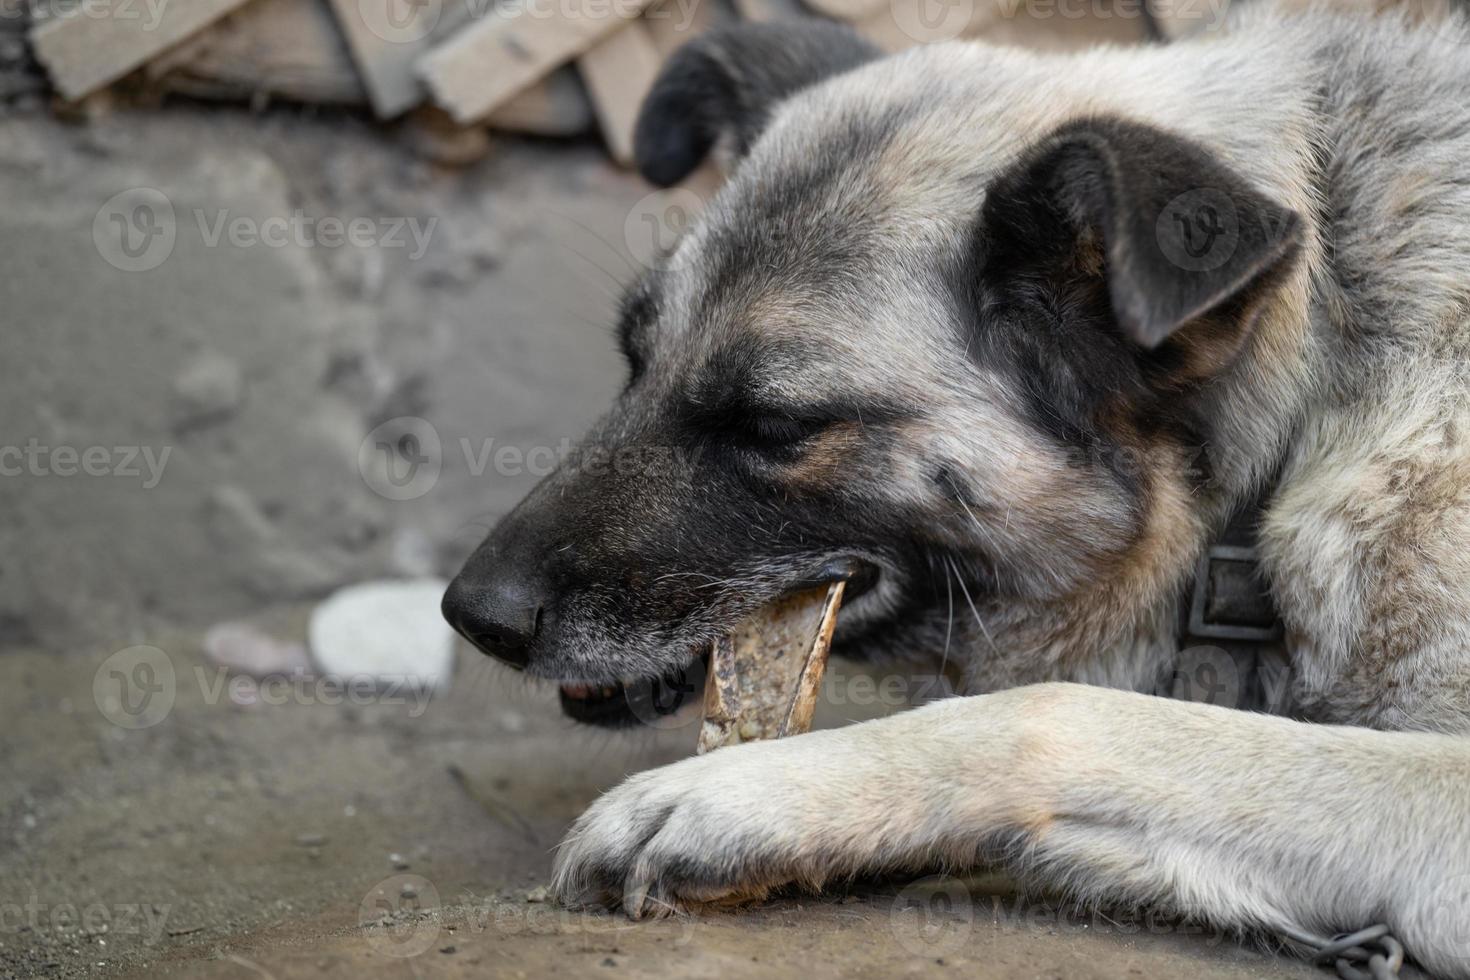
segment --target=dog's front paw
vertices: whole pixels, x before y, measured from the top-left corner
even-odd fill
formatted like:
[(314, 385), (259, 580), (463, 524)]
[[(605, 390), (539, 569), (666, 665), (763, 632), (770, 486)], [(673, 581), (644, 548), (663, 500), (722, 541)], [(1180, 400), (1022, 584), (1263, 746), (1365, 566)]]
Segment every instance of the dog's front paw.
[(632, 777), (602, 797), (580, 817), (560, 847), (552, 879), (558, 898), (570, 906), (621, 906), (630, 917), (686, 910), (699, 905), (761, 898), (773, 887), (795, 880), (812, 887), (819, 886), (828, 862), (821, 850), (821, 835), (812, 820), (815, 786), (803, 777), (806, 736), (781, 742), (757, 743), (724, 749)]

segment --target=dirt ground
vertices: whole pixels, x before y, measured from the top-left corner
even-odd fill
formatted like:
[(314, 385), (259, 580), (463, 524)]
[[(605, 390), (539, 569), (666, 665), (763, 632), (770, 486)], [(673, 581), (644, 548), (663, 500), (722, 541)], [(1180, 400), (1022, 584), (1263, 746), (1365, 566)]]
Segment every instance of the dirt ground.
[[(534, 480), (531, 468), (483, 461), (507, 445), (524, 454), (574, 438), (619, 384), (609, 327), (618, 284), (636, 271), (647, 186), (607, 165), (599, 148), (504, 141), (490, 159), (460, 172), (416, 162), (392, 133), (350, 118), (271, 111), (260, 116), (180, 106), (66, 126), (34, 112), (0, 119), (0, 301), (5, 323), (0, 445), (170, 451), (157, 480), (123, 474), (60, 477), (59, 465), (0, 480), (0, 932), (0, 977), (212, 977), (701, 976), (1096, 978), (1319, 976), (1315, 970), (1173, 922), (1079, 914), (1046, 899), (1020, 900), (998, 879), (871, 883), (820, 898), (787, 896), (752, 909), (650, 924), (565, 912), (544, 899), (552, 848), (576, 814), (625, 774), (682, 757), (695, 740), (692, 726), (616, 735), (572, 727), (553, 700), (464, 649), (449, 690), (427, 699), (410, 690), (340, 691), (306, 676), (267, 686), (206, 661), (200, 638), (210, 623), (242, 617), (299, 640), (312, 604), (338, 586), (372, 577), (447, 574)], [(427, 249), (323, 248), (308, 239), (265, 248), (209, 238), (221, 219), (263, 223), (301, 211), (311, 216), (439, 219)], [(380, 426), (408, 416), (428, 421), (443, 449), (431, 490), (401, 500), (362, 469), (360, 452)], [(119, 216), (140, 232), (157, 230), (114, 198), (142, 187), (164, 196), (174, 221), (170, 252), (140, 271), (107, 243)], [(864, 705), (828, 706), (827, 725), (874, 713)], [(121, 711), (113, 696), (120, 679), (134, 683), (144, 699)]]
[[(457, 680), (448, 692), (425, 701), (409, 694), (332, 692), (304, 681), (279, 690), (242, 681), (221, 683), (223, 674), (200, 655), (198, 634), (181, 632), (152, 638), (167, 659), (156, 680), (173, 693), (167, 713), (147, 728), (129, 729), (111, 723), (94, 702), (94, 680), (106, 677), (106, 660), (18, 650), (5, 656), (0, 711), (9, 720), (0, 790), (0, 975), (59, 977), (540, 977), (566, 975), (649, 977), (849, 977), (946, 976), (1122, 980), (1135, 977), (1251, 978), (1320, 976), (1306, 965), (1278, 959), (1206, 930), (1161, 920), (1085, 914), (1042, 898), (1021, 899), (998, 877), (866, 883), (823, 897), (788, 896), (748, 909), (662, 922), (630, 923), (619, 916), (570, 913), (544, 900), (552, 846), (581, 808), (627, 773), (676, 759), (692, 749), (693, 724), (623, 736), (576, 728), (561, 717), (550, 690), (530, 690), (469, 650), (460, 650)], [(842, 723), (852, 713), (825, 707), (824, 723)]]

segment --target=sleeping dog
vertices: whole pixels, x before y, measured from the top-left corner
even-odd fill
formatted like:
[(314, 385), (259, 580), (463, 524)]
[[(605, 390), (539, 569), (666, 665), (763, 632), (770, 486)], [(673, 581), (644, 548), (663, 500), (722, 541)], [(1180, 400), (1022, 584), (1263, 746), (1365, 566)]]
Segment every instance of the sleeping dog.
[[(632, 692), (691, 668), (711, 639), (775, 597), (839, 577), (850, 582), (835, 651), (860, 660), (957, 668), (966, 694), (878, 721), (719, 751), (631, 777), (588, 809), (557, 854), (554, 889), (569, 904), (621, 905), (631, 916), (880, 872), (1001, 862), (1022, 878), (1103, 904), (1149, 904), (1239, 930), (1318, 938), (1382, 922), (1438, 976), (1470, 977), (1470, 141), (1470, 35), (1458, 25), (1243, 12), (1221, 30), (1173, 46), (1049, 55), (956, 42), (883, 57), (847, 31), (824, 24), (736, 27), (693, 40), (671, 59), (644, 104), (635, 139), (641, 173), (661, 186), (679, 182), (710, 154), (724, 162), (729, 180), (669, 256), (625, 294), (619, 331), (629, 379), (579, 458), (659, 460), (659, 465), (568, 465), (546, 479), (492, 533), (445, 594), (445, 615), (472, 643), (534, 676), (557, 680), (573, 717), (617, 725), (640, 716)], [(1253, 711), (1156, 696), (1201, 636), (1274, 694)], [(1274, 607), (1266, 620), (1230, 610), (1265, 595)]]

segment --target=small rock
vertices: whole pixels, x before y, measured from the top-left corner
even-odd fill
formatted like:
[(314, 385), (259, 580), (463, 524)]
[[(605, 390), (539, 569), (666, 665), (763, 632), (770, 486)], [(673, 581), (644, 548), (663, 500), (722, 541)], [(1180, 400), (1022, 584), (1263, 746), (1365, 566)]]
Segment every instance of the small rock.
[(619, 964), (611, 957), (607, 957), (601, 962), (601, 966), (606, 967), (615, 967)]
[(389, 854), (389, 861), (392, 867), (396, 870), (405, 870), (410, 867), (410, 863), (400, 854), (395, 852)]
[(240, 368), (235, 361), (222, 355), (210, 353), (199, 356), (187, 365), (175, 379), (172, 427), (177, 432), (212, 425), (227, 419), (236, 412), (243, 401), (244, 391), (244, 379)]
[(234, 671), (258, 678), (284, 674), (305, 673), (311, 666), (304, 644), (281, 641), (248, 624), (240, 622), (224, 622), (211, 627), (205, 635), (203, 643), (204, 651), (211, 661)]
[(550, 892), (548, 886), (542, 885), (532, 889), (526, 894), (526, 901), (529, 903), (544, 903), (549, 901), (550, 897)]
[(318, 847), (324, 845), (328, 839), (325, 835), (318, 833), (305, 833), (297, 836), (294, 841), (297, 846), (308, 847)]
[(414, 691), (446, 687), (451, 675), (454, 655), (454, 633), (440, 614), (440, 602), (448, 583), (440, 579), (413, 580), (372, 582), (341, 589), (318, 606), (311, 615), (309, 630), (310, 653), (323, 673), (349, 680), (363, 676), (410, 686), (399, 696), (412, 698)]
[(453, 954), (457, 951), (455, 945), (447, 945), (440, 948), (439, 952), (442, 954)]

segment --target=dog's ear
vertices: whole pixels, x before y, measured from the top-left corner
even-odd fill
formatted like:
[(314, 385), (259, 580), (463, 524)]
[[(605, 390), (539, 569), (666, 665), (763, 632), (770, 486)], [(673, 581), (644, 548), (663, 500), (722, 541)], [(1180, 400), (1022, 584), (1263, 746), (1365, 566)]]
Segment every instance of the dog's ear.
[(1250, 301), (1289, 267), (1303, 237), (1300, 216), (1260, 193), (1207, 149), (1185, 138), (1140, 124), (1105, 117), (1064, 125), (991, 184), (980, 220), (988, 251), (1013, 269), (1031, 259), (1055, 262), (1064, 251), (1101, 270), (1114, 316), (1125, 336), (1146, 349), (1156, 348), (1186, 324)]
[(814, 20), (774, 24), (748, 24), (716, 29), (682, 46), (668, 59), (642, 105), (635, 129), (634, 148), (638, 168), (646, 179), (658, 186), (671, 186), (695, 169), (718, 139), (728, 138), (735, 157), (743, 156), (761, 132), (774, 105), (803, 88), (877, 58), (881, 52), (847, 27)]

